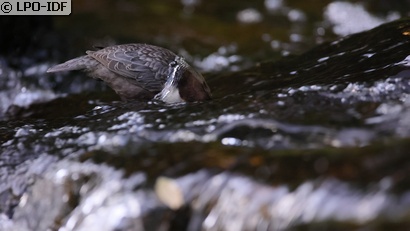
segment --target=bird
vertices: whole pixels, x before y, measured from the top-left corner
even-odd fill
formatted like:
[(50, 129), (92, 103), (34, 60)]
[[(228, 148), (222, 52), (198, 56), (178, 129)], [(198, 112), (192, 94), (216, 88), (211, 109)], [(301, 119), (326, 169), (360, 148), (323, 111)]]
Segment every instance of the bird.
[(91, 77), (95, 79), (100, 79), (104, 82), (118, 94), (123, 101), (130, 101), (142, 99), (153, 99), (160, 100), (166, 103), (175, 103), (205, 101), (211, 99), (211, 91), (203, 76), (187, 63), (183, 57), (177, 55), (168, 49), (153, 45), (138, 43), (132, 43), (105, 47), (95, 51), (86, 51), (86, 55), (78, 57), (52, 67), (47, 70), (47, 73), (52, 73), (65, 71), (80, 70), (84, 71)]

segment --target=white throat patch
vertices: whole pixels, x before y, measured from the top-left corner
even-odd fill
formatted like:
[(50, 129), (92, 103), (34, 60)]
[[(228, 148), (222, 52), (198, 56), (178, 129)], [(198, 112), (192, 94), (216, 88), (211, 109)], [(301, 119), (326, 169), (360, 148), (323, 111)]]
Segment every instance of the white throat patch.
[(180, 97), (179, 92), (179, 90), (174, 86), (165, 86), (163, 90), (154, 97), (157, 99), (159, 99), (167, 103), (177, 103), (184, 102), (184, 100)]
[(176, 81), (178, 81), (176, 78), (176, 74), (179, 69), (183, 68), (183, 64), (181, 67), (181, 63), (184, 64), (184, 62), (182, 58), (177, 56), (173, 62), (175, 62), (175, 67), (173, 67), (172, 71), (168, 77), (166, 82), (162, 91), (153, 98), (161, 100), (167, 103), (177, 103), (184, 102), (184, 100), (180, 97), (179, 90), (176, 86), (177, 86)]

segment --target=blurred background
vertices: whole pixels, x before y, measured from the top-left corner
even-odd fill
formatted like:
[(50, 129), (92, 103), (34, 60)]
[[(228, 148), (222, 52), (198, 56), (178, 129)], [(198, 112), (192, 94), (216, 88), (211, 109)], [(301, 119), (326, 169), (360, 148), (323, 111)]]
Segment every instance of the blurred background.
[[(71, 16), (3, 16), (0, 20), (0, 29), (4, 32), (0, 39), (1, 60), (3, 67), (3, 73), (10, 72), (21, 77), (22, 82), (15, 82), (14, 77), (2, 85), (2, 88), (11, 89), (5, 85), (52, 90), (56, 92), (77, 93), (85, 90), (89, 91), (106, 89), (103, 84), (98, 84), (89, 79), (75, 76), (68, 83), (60, 76), (43, 75), (47, 67), (77, 56), (94, 47), (126, 43), (145, 43), (163, 46), (183, 56), (198, 69), (206, 74), (224, 71), (237, 71), (254, 65), (260, 61), (275, 60), (285, 56), (300, 54), (321, 43), (372, 28), (383, 23), (407, 16), (410, 2), (406, 0), (390, 1), (385, 0), (369, 1), (330, 1), (326, 0), (314, 1), (271, 0), (247, 1), (210, 1), (192, 0), (142, 1), (120, 0), (85, 1), (73, 0)], [(3, 98), (0, 116), (13, 102), (8, 102), (10, 97)], [(14, 102), (20, 105), (28, 103)]]
[(25, 55), (29, 58), (36, 55), (30, 52), (37, 47), (45, 48), (48, 53), (38, 55), (48, 56), (48, 60), (65, 58), (83, 54), (85, 49), (90, 49), (94, 46), (127, 43), (148, 43), (163, 46), (188, 56), (201, 70), (210, 72), (228, 68), (238, 69), (247, 64), (291, 54), (299, 54), (317, 44), (371, 28), (385, 22), (408, 16), (409, 0), (391, 1), (384, 0), (370, 1), (294, 1), (290, 0), (228, 1), (223, 2), (194, 0), (142, 1), (121, 0), (117, 1), (104, 0), (100, 2), (73, 0), (71, 16), (13, 17), (1, 17), (1, 29), (5, 32), (1, 39), (2, 54), (13, 55)]

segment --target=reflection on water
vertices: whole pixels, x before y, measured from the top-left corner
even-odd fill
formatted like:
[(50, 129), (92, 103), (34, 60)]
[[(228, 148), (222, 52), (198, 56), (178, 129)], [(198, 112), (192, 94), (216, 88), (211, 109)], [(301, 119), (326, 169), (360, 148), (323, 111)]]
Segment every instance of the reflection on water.
[(336, 1), (329, 4), (326, 9), (324, 14), (327, 19), (334, 25), (333, 30), (337, 35), (343, 36), (368, 30), (387, 22), (396, 20), (400, 18), (400, 14), (397, 12), (391, 12), (387, 15), (386, 19), (379, 18), (370, 14), (371, 13), (367, 12), (363, 5), (359, 3), (355, 4), (347, 2)]

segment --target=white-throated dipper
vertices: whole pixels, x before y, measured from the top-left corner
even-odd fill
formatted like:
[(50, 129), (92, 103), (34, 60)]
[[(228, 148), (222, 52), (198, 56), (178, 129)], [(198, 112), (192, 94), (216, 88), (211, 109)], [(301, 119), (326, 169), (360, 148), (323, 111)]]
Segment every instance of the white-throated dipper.
[(158, 99), (168, 103), (189, 102), (209, 100), (211, 96), (210, 90), (202, 75), (195, 70), (181, 57), (167, 49), (152, 45), (142, 44), (125, 44), (111, 46), (95, 51), (86, 51), (87, 55), (76, 58), (50, 68), (47, 72), (55, 72), (77, 70), (84, 70), (92, 77), (96, 79), (100, 79), (113, 89), (122, 99), (127, 101), (137, 99)]

